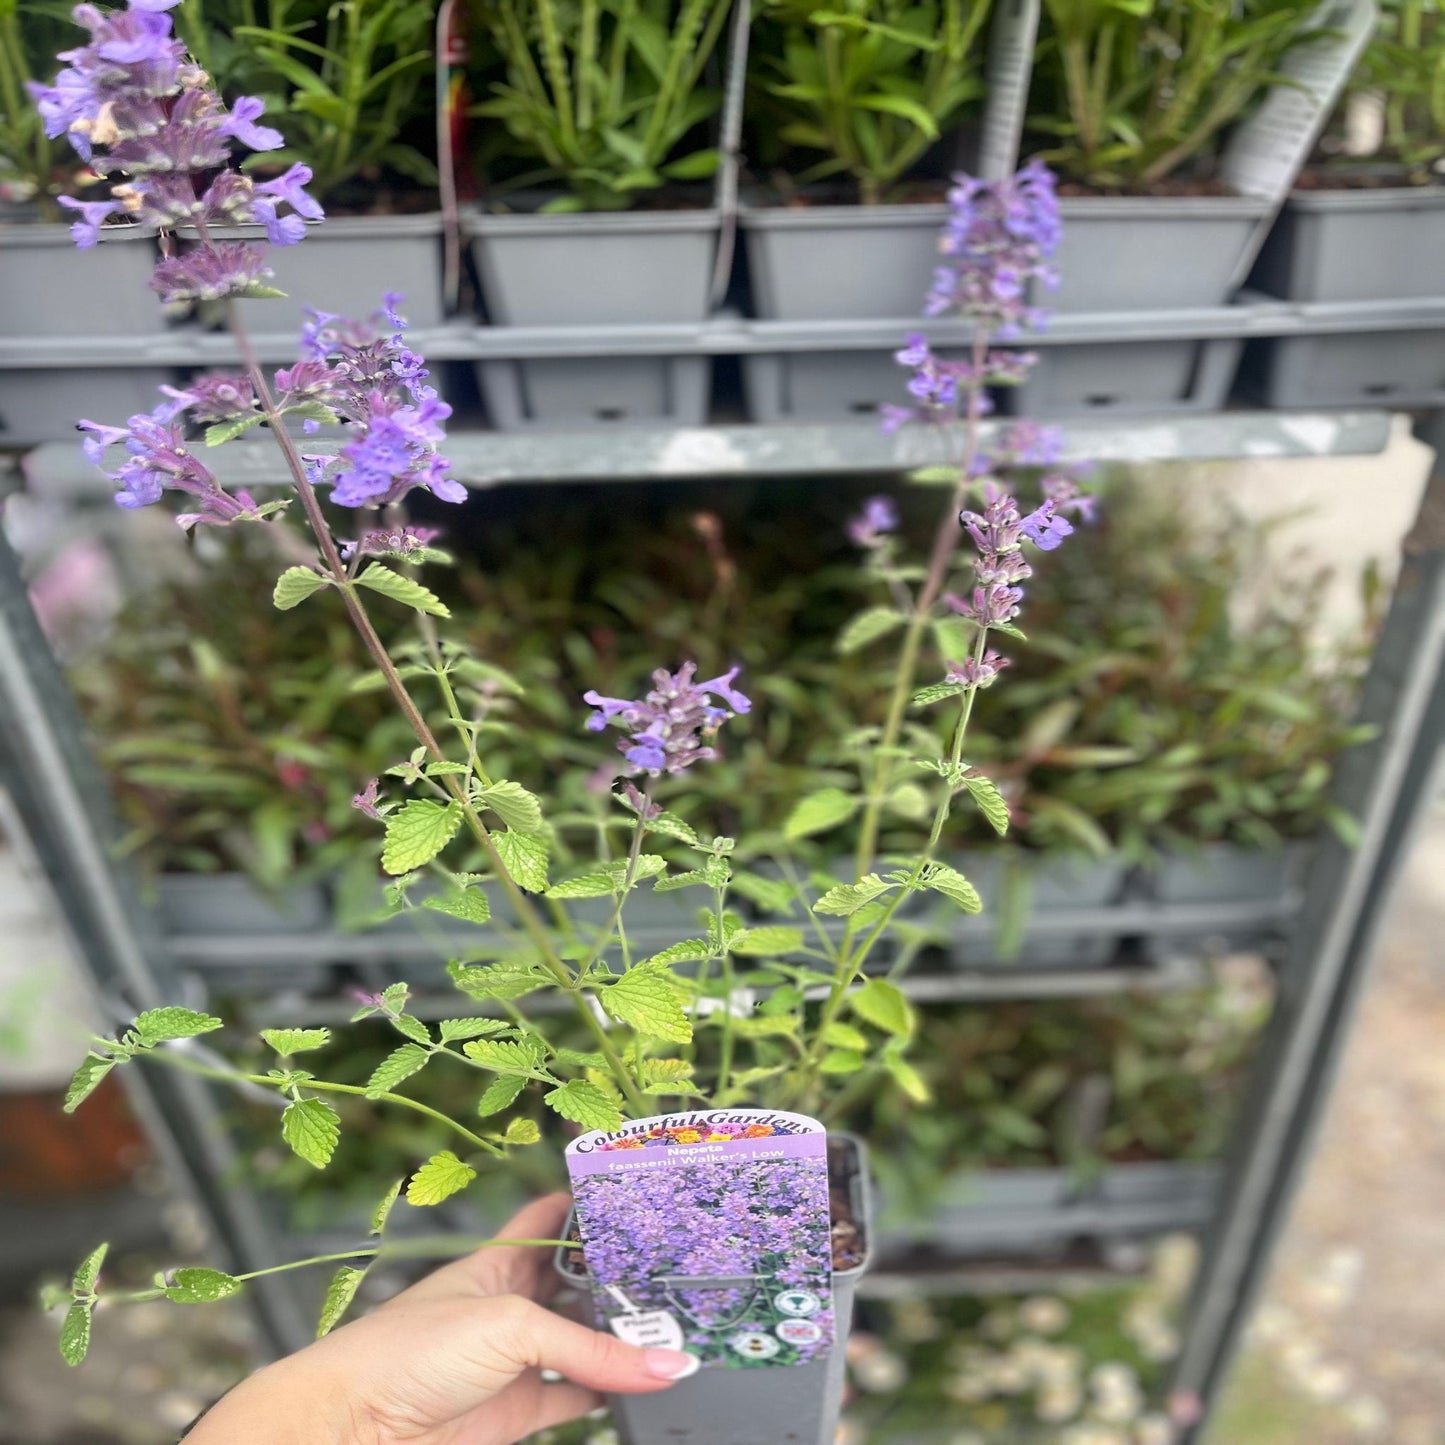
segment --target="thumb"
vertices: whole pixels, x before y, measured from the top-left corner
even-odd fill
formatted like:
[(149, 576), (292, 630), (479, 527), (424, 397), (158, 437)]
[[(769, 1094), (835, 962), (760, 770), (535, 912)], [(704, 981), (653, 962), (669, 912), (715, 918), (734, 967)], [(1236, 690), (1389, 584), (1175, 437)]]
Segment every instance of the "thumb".
[(698, 1357), (682, 1351), (628, 1345), (610, 1334), (569, 1321), (530, 1300), (512, 1295), (491, 1301), (498, 1313), (483, 1326), (489, 1347), (521, 1370), (531, 1367), (555, 1371), (573, 1382), (604, 1392), (637, 1393), (657, 1391), (694, 1373), (701, 1366)]

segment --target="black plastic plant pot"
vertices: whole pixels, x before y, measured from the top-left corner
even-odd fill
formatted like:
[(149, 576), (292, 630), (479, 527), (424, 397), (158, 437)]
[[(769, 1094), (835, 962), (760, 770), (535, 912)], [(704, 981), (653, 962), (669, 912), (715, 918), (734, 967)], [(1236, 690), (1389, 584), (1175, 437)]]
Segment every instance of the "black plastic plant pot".
[[(608, 1397), (621, 1445), (834, 1445), (845, 1382), (845, 1353), (857, 1284), (870, 1262), (873, 1234), (872, 1202), (863, 1143), (852, 1135), (829, 1134), (828, 1153), (831, 1221), (835, 1263), (832, 1281), (836, 1341), (828, 1356), (791, 1367), (741, 1370), (708, 1367), (657, 1395)], [(580, 1291), (589, 1289), (586, 1267), (580, 1251), (561, 1248), (555, 1259), (560, 1276)], [(693, 1289), (706, 1284), (722, 1288), (735, 1288), (740, 1281), (731, 1277), (677, 1282)]]

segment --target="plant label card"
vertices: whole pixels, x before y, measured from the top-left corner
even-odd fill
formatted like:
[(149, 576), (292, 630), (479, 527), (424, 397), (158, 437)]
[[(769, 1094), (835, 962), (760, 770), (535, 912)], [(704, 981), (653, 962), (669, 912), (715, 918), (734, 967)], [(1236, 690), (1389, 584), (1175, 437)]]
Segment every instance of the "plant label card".
[(833, 1349), (832, 1259), (826, 1133), (821, 1123), (798, 1114), (756, 1109), (695, 1111), (631, 1121), (616, 1131), (593, 1131), (571, 1142), (566, 1152), (581, 1240), (599, 1318), (618, 1337), (631, 1344), (687, 1350), (708, 1367), (739, 1369), (800, 1365), (827, 1356)]

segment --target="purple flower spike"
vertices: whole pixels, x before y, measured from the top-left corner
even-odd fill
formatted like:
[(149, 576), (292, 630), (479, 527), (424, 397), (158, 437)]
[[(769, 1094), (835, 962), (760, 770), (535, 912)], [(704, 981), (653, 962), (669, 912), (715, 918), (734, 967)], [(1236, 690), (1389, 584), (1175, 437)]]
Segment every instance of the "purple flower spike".
[(262, 247), (248, 243), (222, 242), (161, 260), (156, 267), (150, 284), (167, 305), (180, 305), (199, 300), (214, 301), (245, 294), (254, 288), (266, 285), (274, 274), (266, 264)]
[(120, 208), (119, 203), (113, 200), (87, 202), (69, 197), (59, 197), (59, 204), (79, 213), (79, 218), (71, 225), (71, 235), (80, 249), (89, 249), (97, 243), (100, 229), (106, 220)]
[(313, 178), (311, 167), (298, 163), (292, 165), (282, 176), (256, 186), (257, 193), (284, 200), (296, 214), (309, 220), (319, 221), (325, 217), (320, 205), (303, 189)]
[(254, 219), (264, 226), (270, 244), (277, 246), (295, 245), (305, 238), (306, 222), (298, 215), (278, 216), (274, 200), (259, 197), (252, 202), (252, 212)]
[(278, 149), (284, 144), (284, 138), (280, 132), (272, 128), (254, 124), (264, 112), (264, 104), (259, 98), (242, 96), (233, 105), (229, 116), (220, 126), (220, 134), (234, 138), (253, 151), (264, 151)]
[(875, 496), (866, 502), (862, 513), (847, 524), (849, 538), (860, 547), (877, 547), (886, 535), (896, 530), (898, 525), (897, 511), (891, 499), (885, 496)]
[[(731, 685), (741, 669), (735, 666), (722, 676), (700, 683), (694, 681), (696, 665), (688, 661), (674, 675), (661, 668), (653, 673), (654, 688), (636, 702), (602, 696), (592, 689), (582, 699), (597, 710), (587, 719), (588, 730), (601, 731), (610, 722), (617, 722), (632, 736), (618, 743), (619, 750), (635, 772), (679, 774), (694, 763), (716, 756), (709, 742), (720, 726), (734, 715), (751, 711), (751, 701)], [(713, 705), (713, 697), (724, 706)]]
[(1074, 530), (1072, 524), (1065, 518), (1057, 513), (1053, 502), (1046, 502), (1021, 520), (1020, 526), (1023, 533), (1043, 551), (1055, 550)]

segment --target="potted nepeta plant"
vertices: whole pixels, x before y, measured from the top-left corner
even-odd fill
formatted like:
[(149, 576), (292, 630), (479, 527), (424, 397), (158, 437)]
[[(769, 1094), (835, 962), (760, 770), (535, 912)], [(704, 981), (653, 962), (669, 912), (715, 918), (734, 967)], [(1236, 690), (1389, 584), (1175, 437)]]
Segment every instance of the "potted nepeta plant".
[[(433, 5), (413, 0), (348, 0), (298, 13), (293, 5), (274, 0), (263, 7), (223, 0), (197, 25), (184, 11), (177, 25), (191, 53), (215, 79), (222, 95), (251, 94), (263, 99), (285, 144), (278, 150), (257, 153), (244, 169), (264, 182), (300, 164), (307, 174), (294, 173), (296, 187), (316, 196), (316, 210), (295, 212), (302, 220), (317, 221), (324, 205), (329, 221), (308, 246), (273, 257), (274, 285), (292, 299), (283, 306), (244, 300), (242, 311), (252, 332), (292, 337), (304, 319), (302, 305), (345, 316), (364, 314), (384, 291), (402, 295), (411, 325), (430, 328), (443, 320), (441, 236), (435, 145)], [(215, 240), (250, 240), (260, 234), (258, 227), (210, 228)]]
[[(840, 1398), (848, 1271), (865, 1261), (870, 1229), (856, 1146), (828, 1140), (816, 1116), (840, 1080), (872, 1064), (922, 1105), (928, 1092), (907, 1057), (918, 1017), (897, 982), (865, 975), (870, 956), (909, 900), (932, 894), (970, 912), (983, 906), (971, 882), (934, 855), (955, 804), (964, 799), (1001, 833), (1009, 820), (996, 788), (965, 756), (974, 698), (1006, 665), (990, 643), (1017, 633), (1030, 547), (1049, 552), (1068, 537), (1082, 498), (1069, 479), (1054, 479), (1027, 508), (1005, 489), (979, 428), (984, 388), (999, 366), (989, 340), (1022, 312), (1017, 283), (1046, 264), (1047, 216), (1022, 237), (1007, 225), (1017, 207), (1047, 208), (1048, 193), (1012, 180), (981, 192), (951, 262), (975, 339), (968, 364), (917, 359), (920, 406), (931, 419), (955, 418), (963, 444), (926, 570), (884, 624), (903, 639), (886, 727), (859, 755), (859, 785), (805, 798), (794, 832), (819, 832), (858, 812), (857, 863), (843, 877), (787, 875), (786, 893), (805, 924), (747, 928), (729, 904), (737, 839), (703, 832), (665, 807), (670, 780), (712, 760), (717, 731), (753, 708), (733, 669), (702, 679), (692, 661), (658, 669), (639, 698), (584, 694), (600, 760), (609, 755), (624, 843), (557, 877), (544, 801), (521, 782), (492, 771), (463, 647), (436, 630), (450, 614), (415, 572), (430, 551), (412, 527), (376, 518), (419, 488), (450, 504), (466, 499), (440, 452), (447, 415), (390, 306), (366, 324), (317, 315), (303, 330), (301, 360), (270, 375), (255, 358), (242, 317), (230, 307), (245, 385), (197, 386), (118, 426), (83, 420), (89, 446), (128, 509), (180, 494), (182, 527), (284, 527), (295, 508), (309, 533), (306, 556), (276, 577), (274, 603), (303, 622), (339, 608), (360, 639), (416, 746), (355, 793), (354, 806), (384, 829), (380, 860), (394, 899), (481, 928), (504, 909), (512, 925), (500, 958), (451, 970), (458, 991), (477, 1005), (431, 1026), (410, 1010), (403, 981), (362, 998), (359, 1015), (393, 1028), (399, 1042), (364, 1082), (323, 1078), (326, 1028), (265, 1029), (275, 1067), (248, 1072), (193, 1042), (224, 1027), (220, 1018), (186, 1007), (147, 1007), (118, 1036), (96, 1039), (67, 1092), (71, 1110), (117, 1068), (142, 1060), (263, 1088), (284, 1101), (280, 1135), (300, 1160), (324, 1169), (342, 1142), (338, 1099), (358, 1095), (441, 1122), (453, 1142), (387, 1189), (366, 1243), (344, 1252), (323, 1304), (321, 1333), (339, 1323), (373, 1262), (388, 1255), (387, 1217), (404, 1189), (410, 1206), (434, 1207), (543, 1138), (527, 1093), (569, 1134), (582, 1251), (600, 1320), (621, 1337), (678, 1339), (706, 1363), (651, 1415), (634, 1401), (625, 1419), (638, 1445), (675, 1438), (679, 1410), (694, 1441), (777, 1434), (794, 1418), (831, 1441)], [(42, 100), (85, 132), (106, 116), (107, 168), (122, 171), (135, 124), (166, 167), (129, 171), (121, 186), (140, 222), (170, 232), (180, 196), (200, 246), (160, 262), (152, 282), (164, 302), (203, 284), (214, 299), (255, 299), (267, 276), (262, 246), (209, 239), (209, 226), (247, 201), (284, 242), (289, 227), (225, 160), (232, 133), (256, 149), (272, 143), (254, 103), (230, 112), (172, 38), (166, 0), (141, 0), (126, 11), (93, 17), (92, 38)], [(236, 1294), (252, 1276), (181, 1267), (130, 1296), (104, 1286), (104, 1245), (77, 1268), (60, 1337), (66, 1360), (84, 1358), (98, 1297), (202, 1303)], [(666, 1169), (676, 1201), (728, 1242), (717, 1261), (652, 1239), (644, 1276), (611, 1242), (647, 1228), (619, 1184), (650, 1167)], [(282, 451), (291, 486), (269, 502), (221, 485), (208, 454), (263, 422)], [(640, 958), (626, 928), (631, 895), (693, 888), (705, 902), (692, 935)], [(878, 857), (881, 804), (904, 775), (931, 782), (928, 837), (909, 853)], [(405, 1092), (406, 1082), (430, 1067), (476, 1071), (476, 1118), (443, 1117)], [(729, 1209), (725, 1164), (766, 1192), (751, 1170), (777, 1168), (780, 1205), (763, 1216)], [(415, 617), (421, 650), (401, 668), (371, 618), (376, 598)], [(944, 616), (968, 624), (966, 656), (944, 658), (920, 690), (925, 645)], [(771, 1372), (772, 1383), (729, 1396), (726, 1416), (708, 1412), (723, 1367)], [(945, 722), (924, 749), (899, 747), (906, 713), (946, 705)], [(339, 450), (291, 432), (288, 419), (320, 430), (346, 422)], [(571, 903), (605, 900), (600, 926), (571, 916)], [(571, 1019), (529, 1008), (547, 994)]]
[[(701, 322), (707, 314), (720, 217), (707, 184), (719, 168), (719, 151), (707, 131), (721, 104), (721, 86), (708, 82), (730, 8), (726, 0), (608, 0), (581, 9), (544, 0), (529, 6), (506, 1), (478, 7), (502, 74), (485, 71), (476, 81), (484, 97), (470, 112), (486, 120), (499, 154), (488, 158), (489, 181), (481, 205), (464, 216), (487, 318), (493, 325), (521, 327)], [(705, 418), (710, 370), (707, 359), (697, 356), (480, 362), (477, 371), (491, 420), (498, 427), (590, 425), (668, 420), (696, 424)]]
[[(26, 91), (75, 32), (62, 18), (22, 9), (15, 0), (0, 3), (0, 272), (0, 446), (18, 446), (67, 437), (72, 433), (74, 408), (81, 395), (121, 411), (147, 406), (157, 385), (172, 379), (171, 372), (138, 363), (145, 339), (162, 331), (166, 323), (143, 291), (155, 259), (154, 239), (133, 226), (119, 224), (105, 228), (106, 247), (93, 258), (77, 257), (67, 226), (74, 214), (58, 201), (59, 193), (88, 178), (84, 148), (62, 143), (48, 117), (37, 112)], [(104, 367), (82, 364), (95, 350), (88, 340), (133, 353), (131, 363)]]
[(1261, 388), (1270, 405), (1432, 405), (1445, 391), (1445, 261), (1445, 185), (1441, 184), (1445, 147), (1445, 97), (1438, 79), (1445, 62), (1445, 16), (1428, 0), (1401, 0), (1382, 9), (1380, 24), (1314, 164), (1304, 172), (1287, 200), (1251, 278), (1253, 288), (1304, 305), (1306, 315), (1324, 315), (1323, 307), (1353, 314), (1351, 331), (1260, 342)]
[[(1220, 306), (1238, 285), (1274, 209), (1347, 75), (1351, 46), (1337, 37), (1350, 9), (1278, 4), (1275, 0), (1208, 0), (1202, 5), (1095, 4), (1092, 0), (1046, 0), (1026, 122), (1040, 154), (1062, 174), (1067, 238), (1059, 262), (1067, 279), (1052, 301), (1057, 312), (1113, 315)], [(1107, 345), (1050, 346), (1019, 402), (1032, 414), (1104, 410), (1216, 409), (1228, 391), (1242, 343), (1228, 338), (1206, 342), (1166, 339)], [(1286, 125), (1261, 124), (1247, 135), (1243, 125), (1282, 84), (1300, 113)], [(1266, 144), (1273, 151), (1267, 166), (1254, 153)]]
[[(770, 0), (756, 8), (748, 60), (748, 160), (759, 182), (738, 217), (746, 249), (753, 314), (767, 321), (849, 321), (916, 316), (920, 283), (935, 263), (937, 235), (946, 213), (939, 200), (944, 176), (921, 177), (922, 163), (939, 149), (957, 148), (960, 122), (976, 111), (984, 89), (984, 36), (990, 0), (940, 0), (919, 6), (895, 1), (829, 10), (795, 0)], [(892, 396), (895, 386), (886, 361), (873, 349), (761, 353), (743, 359), (749, 413), (759, 421), (868, 416)]]

